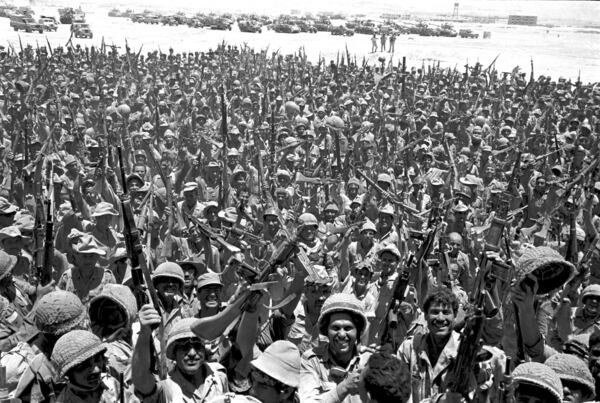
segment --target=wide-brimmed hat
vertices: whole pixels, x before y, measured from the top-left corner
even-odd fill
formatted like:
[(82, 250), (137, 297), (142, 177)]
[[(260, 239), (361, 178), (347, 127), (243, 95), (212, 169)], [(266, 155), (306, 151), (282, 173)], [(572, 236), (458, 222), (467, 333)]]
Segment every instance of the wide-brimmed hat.
[(76, 252), (83, 254), (96, 254), (100, 256), (106, 255), (106, 251), (102, 249), (93, 236), (89, 235), (90, 234), (86, 234), (81, 237), (79, 241), (72, 246), (72, 249)]
[(20, 230), (17, 226), (10, 226), (0, 229), (0, 241), (1, 243), (4, 239), (11, 238), (11, 239), (18, 238), (23, 238), (23, 236)]
[(57, 369), (60, 378), (64, 377), (69, 370), (98, 354), (103, 353), (107, 348), (100, 338), (89, 331), (83, 330), (73, 330), (60, 337), (53, 348), (51, 359)]
[(111, 203), (105, 202), (100, 202), (95, 206), (94, 211), (92, 215), (94, 217), (104, 216), (105, 215), (118, 216), (119, 214), (115, 209)]
[(384, 214), (394, 217), (395, 216), (395, 212), (393, 207), (391, 204), (387, 204), (379, 210), (379, 215)]
[(197, 190), (198, 188), (199, 187), (197, 182), (188, 182), (184, 184), (183, 192), (188, 192)]
[(387, 244), (382, 248), (377, 251), (377, 256), (380, 257), (383, 253), (387, 252), (392, 254), (396, 256), (399, 260), (402, 258), (401, 254), (398, 249), (394, 244)]
[(230, 207), (223, 210), (219, 211), (218, 216), (221, 220), (225, 221), (231, 224), (235, 224), (237, 221), (237, 209), (234, 207)]
[(370, 220), (366, 220), (362, 225), (359, 232), (361, 233), (367, 231), (372, 231), (376, 233), (377, 231), (375, 224), (371, 221)]
[(8, 200), (3, 197), (0, 197), (0, 214), (4, 214), (5, 215), (15, 213), (18, 211), (18, 207), (9, 202)]
[(109, 263), (113, 264), (117, 261), (128, 257), (127, 249), (123, 247), (119, 247), (110, 255), (109, 262)]
[(250, 363), (251, 366), (283, 384), (295, 388), (299, 387), (299, 383), (301, 364), (301, 356), (298, 347), (289, 341), (285, 340), (278, 340), (265, 349), (266, 350)]
[(197, 282), (197, 287), (196, 285), (197, 290), (201, 290), (200, 289), (210, 285), (217, 285), (223, 287), (224, 285), (221, 279), (221, 277), (219, 273), (212, 272), (208, 272), (199, 276)]

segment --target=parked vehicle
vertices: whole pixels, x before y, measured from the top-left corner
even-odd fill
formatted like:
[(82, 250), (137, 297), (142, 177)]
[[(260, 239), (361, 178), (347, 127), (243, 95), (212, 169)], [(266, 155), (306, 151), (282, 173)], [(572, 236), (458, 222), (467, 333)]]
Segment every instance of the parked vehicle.
[(215, 20), (214, 20), (210, 27), (213, 30), (231, 30), (232, 26), (232, 22), (227, 19), (223, 18), (219, 18)]
[(142, 21), (140, 21), (149, 24), (156, 25), (160, 24), (161, 20), (161, 19), (159, 16), (155, 15), (149, 15)]
[(34, 20), (33, 18), (22, 16), (13, 16), (10, 21), (10, 26), (16, 31), (22, 30), (28, 32), (32, 32), (36, 31), (43, 34), (44, 29), (42, 25)]
[(479, 37), (479, 34), (474, 33), (472, 30), (468, 29), (462, 29), (460, 30), (459, 31), (459, 36), (462, 38), (468, 38), (475, 39)]
[(257, 21), (247, 20), (242, 20), (238, 22), (238, 26), (241, 32), (256, 33), (261, 33), (261, 26)]
[(352, 36), (354, 35), (354, 31), (343, 26), (340, 26), (332, 28), (331, 33), (332, 35), (341, 36)]
[(454, 29), (452, 25), (448, 24), (442, 24), (440, 28), (439, 35), (445, 37), (454, 37), (458, 36), (458, 34)]
[(52, 18), (42, 16), (39, 20), (38, 22), (43, 26), (44, 31), (51, 31), (56, 32), (58, 27), (57, 26), (56, 21)]
[(360, 34), (364, 34), (371, 35), (376, 32), (374, 27), (369, 25), (364, 25), (360, 24), (362, 25), (357, 25), (356, 28), (354, 28), (355, 33)]
[(91, 29), (87, 23), (73, 23), (71, 26), (71, 32), (73, 32), (73, 36), (76, 38), (89, 38), (89, 39), (93, 38), (93, 34), (91, 30)]
[(74, 9), (72, 8), (61, 8), (58, 10), (59, 14), (59, 20), (61, 24), (71, 24), (73, 21), (73, 17)]
[(283, 23), (275, 23), (272, 27), (273, 30), (278, 33), (299, 33), (300, 31), (299, 27), (291, 24)]
[(312, 23), (306, 21), (300, 20), (295, 22), (295, 23), (299, 28), (301, 32), (308, 33), (315, 33), (318, 31), (317, 30)]

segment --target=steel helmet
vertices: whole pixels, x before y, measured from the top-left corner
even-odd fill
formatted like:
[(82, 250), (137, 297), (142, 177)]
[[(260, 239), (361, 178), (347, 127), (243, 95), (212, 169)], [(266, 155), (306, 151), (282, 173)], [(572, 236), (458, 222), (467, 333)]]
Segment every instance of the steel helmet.
[(181, 283), (181, 286), (183, 286), (184, 280), (184, 274), (183, 270), (179, 264), (172, 262), (165, 262), (158, 265), (152, 274), (153, 283), (156, 283), (156, 280), (160, 278), (173, 278), (177, 280)]
[(118, 113), (122, 116), (127, 116), (129, 115), (131, 111), (129, 105), (125, 104), (120, 104), (117, 109)]
[(313, 214), (309, 213), (302, 213), (298, 219), (298, 227), (299, 229), (307, 226), (311, 226), (318, 227), (318, 221), (316, 217)]
[(589, 297), (600, 298), (600, 284), (591, 284), (584, 288), (581, 298), (582, 302), (586, 300), (585, 299)]

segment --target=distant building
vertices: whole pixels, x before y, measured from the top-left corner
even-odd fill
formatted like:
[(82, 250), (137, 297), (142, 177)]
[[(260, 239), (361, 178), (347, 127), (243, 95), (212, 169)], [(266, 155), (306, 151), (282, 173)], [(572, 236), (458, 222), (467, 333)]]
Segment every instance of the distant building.
[(537, 16), (531, 16), (513, 15), (509, 15), (508, 22), (509, 25), (526, 25), (533, 26), (537, 25)]

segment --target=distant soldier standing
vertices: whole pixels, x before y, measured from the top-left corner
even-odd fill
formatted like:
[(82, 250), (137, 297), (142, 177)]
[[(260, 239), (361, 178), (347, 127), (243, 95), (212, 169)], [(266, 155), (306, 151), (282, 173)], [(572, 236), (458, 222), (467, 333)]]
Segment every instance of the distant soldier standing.
[(389, 53), (393, 53), (395, 50), (395, 43), (397, 35), (394, 31), (390, 36), (389, 41), (389, 47), (388, 49)]
[(377, 52), (378, 49), (377, 44), (377, 38), (376, 33), (373, 33), (373, 36), (371, 37), (372, 45), (372, 53)]
[(382, 31), (380, 40), (381, 42), (381, 51), (383, 52), (385, 51), (386, 43), (387, 38), (384, 32), (383, 33)]

